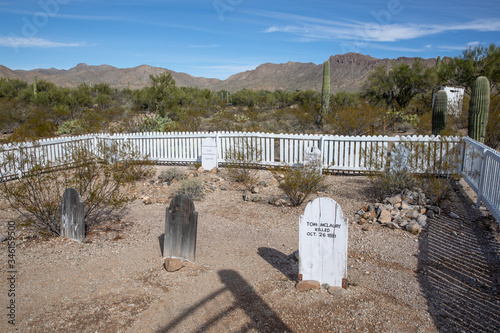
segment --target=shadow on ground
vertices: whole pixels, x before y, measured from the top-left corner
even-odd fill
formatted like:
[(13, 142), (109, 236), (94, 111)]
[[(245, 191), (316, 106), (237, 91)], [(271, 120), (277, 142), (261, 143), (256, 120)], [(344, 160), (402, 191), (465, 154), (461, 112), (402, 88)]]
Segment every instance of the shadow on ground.
[(457, 204), (454, 209), (461, 218), (453, 219), (443, 214), (429, 221), (427, 233), (421, 238), (419, 260), (420, 282), (428, 301), (428, 307), (436, 326), (440, 332), (498, 332), (500, 325), (500, 244), (491, 231), (486, 229), (480, 222), (482, 216), (479, 210), (473, 208), (474, 204), (465, 194), (459, 183), (455, 190), (457, 197)]
[(293, 258), (295, 257), (294, 253), (287, 255), (275, 249), (271, 248), (263, 247), (258, 248), (258, 254), (271, 265), (278, 270), (292, 281), (298, 282), (298, 262)]
[(240, 328), (239, 332), (246, 332), (252, 330), (256, 330), (259, 332), (291, 332), (291, 329), (284, 323), (270, 306), (257, 294), (253, 288), (247, 281), (243, 279), (239, 273), (233, 270), (222, 270), (218, 272), (220, 280), (224, 286), (189, 308), (157, 332), (173, 332), (177, 331), (179, 325), (201, 307), (208, 306), (211, 301), (216, 302), (216, 298), (223, 293), (229, 291), (234, 299), (234, 302), (228, 306), (223, 307), (218, 313), (204, 322), (205, 323), (194, 332), (205, 332), (212, 328), (224, 319), (231, 318), (237, 310), (243, 310), (250, 320)]

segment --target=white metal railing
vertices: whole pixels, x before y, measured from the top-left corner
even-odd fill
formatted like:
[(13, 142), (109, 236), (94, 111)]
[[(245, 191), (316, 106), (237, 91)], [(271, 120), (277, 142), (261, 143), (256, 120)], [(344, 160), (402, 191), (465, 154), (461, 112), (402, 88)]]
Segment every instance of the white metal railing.
[[(62, 166), (70, 145), (79, 143), (95, 149), (101, 142), (126, 142), (142, 155), (158, 163), (201, 163), (203, 138), (212, 138), (216, 141), (218, 163), (227, 163), (231, 161), (227, 153), (232, 149), (243, 146), (252, 147), (253, 161), (264, 166), (290, 165), (304, 163), (304, 151), (309, 147), (315, 147), (320, 150), (323, 169), (330, 171), (342, 171), (365, 172), (375, 169), (383, 170), (389, 166), (390, 156), (395, 147), (403, 145), (408, 152), (409, 159), (407, 164), (411, 172), (425, 172), (429, 170), (436, 172), (446, 172), (440, 169), (445, 161), (457, 166), (459, 172), (478, 195), (478, 205), (483, 202), (499, 222), (500, 218), (500, 154), (488, 147), (469, 138), (449, 137), (444, 138), (431, 136), (348, 136), (225, 132), (184, 132), (156, 133), (114, 134), (99, 134), (41, 140), (35, 143), (28, 143), (4, 145), (0, 147), (0, 164), (4, 161), (6, 154), (11, 153), (17, 154), (19, 160), (30, 153), (47, 162), (58, 163)], [(3, 180), (15, 178), (26, 171), (15, 165), (4, 165), (0, 171)]]
[(479, 207), (483, 202), (497, 221), (500, 222), (500, 153), (481, 143), (467, 137), (463, 139), (464, 143), (463, 150), (463, 159), (461, 173), (465, 180), (477, 194), (477, 200), (476, 205)]

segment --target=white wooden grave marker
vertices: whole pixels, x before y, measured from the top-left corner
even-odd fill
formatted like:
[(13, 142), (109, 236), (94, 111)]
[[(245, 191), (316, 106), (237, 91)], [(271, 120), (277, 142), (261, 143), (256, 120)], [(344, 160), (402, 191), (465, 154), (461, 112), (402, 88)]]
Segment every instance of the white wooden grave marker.
[(321, 160), (321, 151), (319, 148), (312, 146), (311, 147), (307, 147), (304, 151), (304, 162), (307, 163), (305, 164), (314, 162), (315, 163), (319, 163)]
[(217, 159), (217, 148), (215, 140), (212, 138), (204, 138), (202, 141), (202, 167), (206, 170), (211, 170), (216, 167), (218, 166)]
[(344, 218), (340, 206), (331, 198), (322, 197), (316, 199), (308, 204), (305, 209), (304, 214), (300, 216), (299, 227), (299, 280), (314, 280), (330, 286), (345, 287), (344, 283), (347, 276), (347, 249), (348, 231), (347, 218)]
[(408, 166), (411, 153), (411, 151), (406, 147), (402, 144), (397, 144), (392, 148), (391, 153), (390, 166), (390, 170), (391, 172), (395, 172), (399, 171), (406, 170)]

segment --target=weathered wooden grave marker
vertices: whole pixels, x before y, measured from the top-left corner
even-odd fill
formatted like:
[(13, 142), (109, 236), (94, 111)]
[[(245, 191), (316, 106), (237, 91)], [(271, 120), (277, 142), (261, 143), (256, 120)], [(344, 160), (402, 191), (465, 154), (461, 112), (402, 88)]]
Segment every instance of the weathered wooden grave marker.
[(194, 204), (190, 197), (186, 195), (176, 195), (171, 201), (169, 206), (166, 210), (166, 216), (163, 258), (169, 258), (184, 259), (193, 262), (195, 261), (196, 240), (197, 230), (197, 222), (198, 214), (195, 210)]
[(212, 170), (212, 169), (217, 167), (218, 166), (217, 159), (217, 148), (215, 140), (212, 138), (204, 138), (202, 141), (202, 167), (206, 170)]
[(347, 249), (348, 231), (347, 218), (344, 218), (340, 206), (331, 198), (322, 197), (316, 199), (308, 204), (305, 209), (304, 214), (300, 216), (299, 227), (299, 280), (314, 280), (330, 286), (345, 287), (347, 271)]
[(61, 208), (61, 236), (69, 238), (78, 241), (82, 241), (85, 237), (84, 209), (84, 205), (82, 201), (79, 192), (73, 188), (67, 188), (63, 194)]

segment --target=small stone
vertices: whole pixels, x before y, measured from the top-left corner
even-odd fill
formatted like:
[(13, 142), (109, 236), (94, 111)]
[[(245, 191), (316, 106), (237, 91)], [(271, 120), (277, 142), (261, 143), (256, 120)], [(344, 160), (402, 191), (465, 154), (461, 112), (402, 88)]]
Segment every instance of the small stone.
[(198, 173), (203, 173), (205, 171), (204, 167), (200, 166), (197, 170)]
[(243, 201), (247, 201), (246, 202), (250, 201), (250, 197), (246, 192), (242, 197)]
[(386, 226), (391, 229), (400, 229), (399, 225), (393, 222), (389, 222), (385, 224), (387, 225)]
[(320, 284), (319, 281), (311, 280), (303, 280), (305, 281), (300, 281), (296, 286), (297, 289), (300, 290), (304, 291), (311, 290), (315, 290), (320, 288)]
[(210, 173), (215, 174), (218, 172), (217, 167), (215, 167), (211, 169), (210, 172)]
[(418, 212), (414, 210), (412, 210), (408, 211), (405, 215), (407, 217), (411, 219), (416, 219), (419, 215), (419, 213)]
[(411, 223), (406, 226), (406, 230), (412, 233), (413, 234), (417, 235), (422, 231), (422, 227), (417, 223)]
[(407, 210), (411, 208), (411, 207), (407, 202), (403, 201), (401, 204), (401, 209), (403, 210)]
[(347, 291), (347, 290), (341, 287), (329, 286), (327, 289), (328, 293), (335, 296), (344, 296)]
[(435, 215), (434, 211), (430, 210), (426, 213), (426, 216), (431, 219), (434, 218), (435, 218), (436, 213)]
[(427, 216), (425, 215), (420, 215), (419, 217), (418, 215), (417, 222), (421, 227), (425, 228), (427, 225)]
[(365, 213), (366, 212), (362, 209), (358, 211), (357, 210), (357, 214), (363, 216)]
[(362, 218), (361, 218), (358, 223), (361, 225), (367, 224), (368, 222), (366, 219)]
[(147, 196), (143, 198), (143, 203), (146, 205), (152, 204), (152, 199), (148, 196)]
[(259, 186), (264, 188), (268, 186), (266, 182), (265, 181), (261, 181), (258, 183), (258, 187)]
[(390, 212), (384, 209), (380, 212), (378, 219), (379, 222), (382, 223), (387, 223), (391, 221), (392, 219)]
[(298, 261), (299, 259), (299, 250), (297, 250), (293, 252), (293, 257), (295, 261)]
[(437, 206), (433, 206), (429, 209), (432, 209), (435, 214), (440, 215), (442, 211), (443, 210), (439, 207)]
[(168, 272), (174, 272), (179, 270), (184, 266), (182, 261), (178, 258), (167, 258), (166, 260), (165, 258), (165, 262), (164, 266), (165, 268)]
[(7, 240), (7, 238), (4, 234), (0, 233), (0, 242), (5, 242), (3, 241)]
[(254, 202), (260, 202), (261, 198), (257, 196), (253, 196), (251, 201)]
[(223, 185), (222, 187), (221, 185), (221, 190), (224, 191), (228, 190), (227, 189), (227, 187)]
[(363, 211), (362, 218), (363, 218), (367, 220), (371, 218), (372, 218), (376, 217), (376, 213), (375, 210), (370, 210), (372, 211), (364, 212)]
[(451, 213), (450, 211), (449, 216), (454, 219), (458, 219), (460, 218), (456, 213), (452, 212)]
[(363, 232), (364, 231), (368, 231), (373, 227), (369, 224), (365, 225), (362, 227)]
[(251, 190), (252, 193), (255, 194), (259, 193), (260, 190), (258, 186), (253, 186)]
[(402, 199), (401, 195), (397, 194), (399, 195), (392, 196), (394, 197), (386, 198), (386, 201), (393, 205), (400, 203), (401, 203)]

